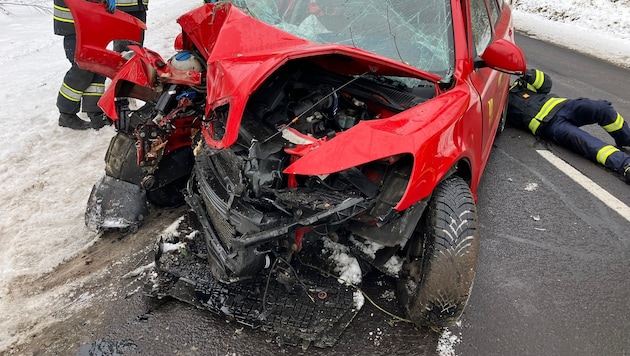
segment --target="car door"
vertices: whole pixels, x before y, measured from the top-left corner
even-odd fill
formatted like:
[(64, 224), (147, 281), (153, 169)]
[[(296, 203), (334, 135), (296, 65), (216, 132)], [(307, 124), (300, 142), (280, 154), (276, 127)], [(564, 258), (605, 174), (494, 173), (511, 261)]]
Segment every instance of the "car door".
[[(481, 113), (480, 124), (482, 128), (481, 158), (480, 162), (486, 162), (490, 152), (507, 98), (507, 89), (509, 85), (510, 75), (488, 68), (476, 68), (470, 75), (471, 82), (478, 94), (481, 102)], [(472, 56), (477, 59), (491, 42), (508, 34), (511, 25), (509, 9), (502, 11), (504, 1), (490, 0), (469, 0), (472, 37)], [(498, 33), (496, 29), (500, 29), (503, 33)]]

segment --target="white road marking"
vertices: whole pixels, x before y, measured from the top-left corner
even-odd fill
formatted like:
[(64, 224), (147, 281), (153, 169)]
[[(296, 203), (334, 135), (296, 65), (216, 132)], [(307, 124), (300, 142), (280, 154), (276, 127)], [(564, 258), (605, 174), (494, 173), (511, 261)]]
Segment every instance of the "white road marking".
[(538, 153), (550, 163), (562, 171), (573, 180), (591, 193), (609, 207), (630, 222), (630, 207), (615, 197), (570, 165), (549, 151), (545, 150), (537, 150)]

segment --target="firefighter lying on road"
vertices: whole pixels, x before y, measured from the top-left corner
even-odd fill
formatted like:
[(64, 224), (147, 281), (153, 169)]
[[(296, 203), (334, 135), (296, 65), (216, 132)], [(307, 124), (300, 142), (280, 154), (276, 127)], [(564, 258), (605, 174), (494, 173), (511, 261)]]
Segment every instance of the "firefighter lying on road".
[[(608, 101), (583, 98), (574, 99), (560, 98), (550, 92), (552, 84), (550, 77), (541, 71), (534, 69), (529, 69), (525, 74), (514, 82), (510, 88), (508, 111), (508, 123), (521, 128), (527, 129), (534, 134), (570, 149), (593, 161), (597, 162), (618, 173), (630, 184), (630, 156), (618, 148), (630, 145), (630, 128), (623, 118)], [(590, 124), (599, 124), (615, 141), (617, 148), (591, 135), (579, 127)]]

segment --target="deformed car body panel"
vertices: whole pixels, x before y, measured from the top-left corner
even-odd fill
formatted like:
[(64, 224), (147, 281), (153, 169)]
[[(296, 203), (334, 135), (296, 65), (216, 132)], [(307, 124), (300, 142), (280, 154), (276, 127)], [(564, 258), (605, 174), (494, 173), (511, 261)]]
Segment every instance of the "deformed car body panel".
[[(468, 104), (469, 98), (464, 91), (454, 89), (446, 96), (441, 96), (402, 113), (383, 120), (363, 121), (310, 152), (285, 169), (284, 173), (302, 175), (320, 175), (334, 173), (390, 156), (408, 153), (414, 156), (414, 168), (405, 194), (397, 206), (396, 210), (404, 210), (416, 202), (430, 195), (431, 189), (444, 175), (458, 159), (466, 158), (474, 162), (476, 161), (466, 140), (461, 138), (466, 135), (474, 136), (475, 132), (468, 128), (461, 119)], [(435, 120), (436, 117), (454, 118), (451, 120)]]
[(75, 0), (69, 0), (67, 4), (72, 14), (75, 23), (77, 38), (77, 50), (75, 56), (75, 60), (82, 68), (113, 78), (127, 61), (120, 53), (107, 49), (108, 44), (117, 39), (125, 39), (139, 44), (142, 35), (142, 31), (146, 29), (146, 25), (138, 19), (121, 11), (114, 16), (104, 11), (101, 4), (90, 2), (79, 3)]

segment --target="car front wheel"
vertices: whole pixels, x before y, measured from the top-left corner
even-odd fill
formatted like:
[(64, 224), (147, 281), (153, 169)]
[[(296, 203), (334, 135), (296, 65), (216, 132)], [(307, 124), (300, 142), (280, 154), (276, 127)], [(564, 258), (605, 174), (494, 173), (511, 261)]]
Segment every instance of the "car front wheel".
[(454, 176), (446, 179), (437, 186), (409, 244), (406, 261), (403, 265), (398, 282), (398, 298), (409, 318), (416, 324), (421, 326), (446, 327), (455, 324), (462, 314), (468, 300), (473, 284), (478, 251), (478, 218), (473, 196), (466, 182), (459, 177)]

